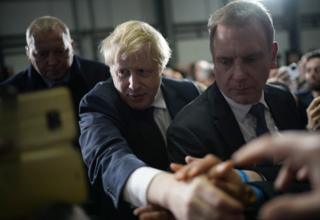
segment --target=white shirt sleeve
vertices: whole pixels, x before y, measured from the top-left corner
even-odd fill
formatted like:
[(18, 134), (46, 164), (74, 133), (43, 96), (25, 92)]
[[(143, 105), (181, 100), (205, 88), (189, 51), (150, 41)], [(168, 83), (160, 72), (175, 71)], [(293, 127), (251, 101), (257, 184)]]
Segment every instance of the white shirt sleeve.
[(155, 176), (163, 171), (149, 167), (141, 167), (134, 171), (130, 176), (124, 188), (123, 194), (124, 198), (124, 200), (128, 202), (132, 205), (138, 207), (144, 206), (147, 205), (147, 191), (150, 184), (152, 180)]

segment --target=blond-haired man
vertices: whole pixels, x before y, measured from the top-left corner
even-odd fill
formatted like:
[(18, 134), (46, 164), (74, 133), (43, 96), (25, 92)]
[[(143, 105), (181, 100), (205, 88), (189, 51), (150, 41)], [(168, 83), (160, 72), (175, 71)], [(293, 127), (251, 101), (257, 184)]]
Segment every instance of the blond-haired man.
[[(204, 177), (199, 177), (187, 183), (176, 181), (172, 174), (162, 171), (168, 169), (169, 165), (166, 150), (165, 132), (170, 122), (179, 110), (199, 94), (198, 90), (191, 82), (183, 81), (178, 81), (162, 78), (161, 74), (170, 58), (170, 49), (167, 42), (161, 34), (147, 23), (136, 21), (128, 21), (116, 27), (114, 31), (101, 43), (101, 50), (106, 62), (110, 67), (112, 79), (99, 84), (84, 97), (80, 105), (80, 121), (81, 133), (80, 142), (84, 159), (89, 169), (89, 177), (92, 183), (101, 185), (106, 198), (110, 198), (119, 211), (116, 216), (110, 216), (111, 209), (108, 217), (119, 218), (120, 211), (122, 215), (126, 212), (122, 208), (123, 200), (134, 206), (142, 206), (150, 203), (159, 205), (172, 211), (174, 216), (178, 219), (194, 219), (200, 217), (218, 216), (218, 209), (223, 207), (229, 211), (228, 215), (236, 217), (242, 208), (240, 203), (215, 187)], [(129, 219), (133, 216), (120, 216), (123, 219)], [(104, 205), (102, 208), (107, 209)]]

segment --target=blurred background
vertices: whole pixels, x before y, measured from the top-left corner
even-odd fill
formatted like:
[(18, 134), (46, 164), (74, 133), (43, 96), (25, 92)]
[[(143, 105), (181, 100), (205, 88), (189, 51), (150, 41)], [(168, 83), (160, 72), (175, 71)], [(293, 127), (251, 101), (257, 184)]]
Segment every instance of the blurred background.
[[(36, 17), (46, 15), (52, 15), (60, 18), (69, 26), (76, 44), (76, 51), (82, 57), (95, 60), (102, 60), (97, 47), (100, 41), (110, 33), (116, 25), (127, 20), (135, 19), (145, 21), (151, 24), (163, 33), (168, 40), (173, 51), (173, 56), (169, 66), (176, 67), (182, 67), (201, 59), (211, 61), (208, 36), (206, 25), (209, 15), (215, 10), (229, 2), (228, 0), (0, 0), (0, 68), (13, 74), (18, 72), (25, 68), (28, 62), (25, 55), (25, 31), (30, 22)], [(261, 1), (270, 11), (274, 20), (276, 31), (276, 39), (279, 43), (279, 55), (278, 59), (279, 65), (287, 65), (298, 60), (301, 54), (320, 47), (320, 1), (316, 0), (263, 0)]]

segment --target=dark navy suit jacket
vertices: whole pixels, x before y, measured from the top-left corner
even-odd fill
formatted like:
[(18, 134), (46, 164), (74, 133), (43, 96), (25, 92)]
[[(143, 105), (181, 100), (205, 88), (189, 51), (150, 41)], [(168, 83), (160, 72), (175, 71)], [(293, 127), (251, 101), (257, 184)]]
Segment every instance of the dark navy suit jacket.
[[(79, 103), (81, 99), (97, 82), (105, 80), (110, 76), (109, 69), (107, 66), (101, 63), (93, 61), (83, 59), (75, 55), (72, 64), (70, 68), (70, 77), (67, 83), (64, 85), (69, 88), (74, 102), (75, 114), (77, 115)], [(23, 93), (41, 90), (48, 89), (50, 88), (48, 86), (42, 78), (33, 67), (31, 64), (27, 69), (21, 72), (16, 74), (3, 82), (0, 83), (0, 86), (6, 86), (10, 85), (16, 88), (18, 93)]]
[[(145, 131), (139, 125), (139, 120), (144, 120), (143, 116), (138, 118), (137, 111), (132, 109), (122, 101), (110, 78), (105, 82), (98, 83), (82, 100), (80, 104), (80, 126), (81, 130), (80, 143), (83, 157), (88, 167), (90, 180), (92, 184), (100, 186), (108, 196), (113, 201), (114, 205), (119, 207), (122, 191), (129, 176), (138, 168), (145, 166), (149, 166), (162, 169), (151, 157), (148, 152), (152, 149), (152, 144), (160, 140), (151, 140), (148, 136), (144, 135)], [(162, 78), (161, 88), (169, 112), (172, 118), (176, 115), (179, 110), (196, 97), (199, 93), (198, 89), (190, 81), (178, 81)], [(167, 161), (167, 157), (162, 159)]]

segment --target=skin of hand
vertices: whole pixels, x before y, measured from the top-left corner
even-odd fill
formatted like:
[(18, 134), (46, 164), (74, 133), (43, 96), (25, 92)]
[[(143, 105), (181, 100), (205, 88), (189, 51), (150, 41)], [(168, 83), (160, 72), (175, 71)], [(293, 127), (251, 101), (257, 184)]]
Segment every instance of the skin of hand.
[(207, 177), (203, 176), (198, 176), (187, 182), (177, 181), (172, 174), (163, 172), (154, 177), (147, 191), (147, 198), (149, 203), (156, 204), (165, 208), (171, 211), (175, 218), (179, 220), (206, 219), (244, 219), (243, 212), (243, 207), (241, 203), (230, 196), (217, 187), (212, 185)]
[(244, 146), (233, 155), (233, 160), (236, 165), (247, 165), (256, 163), (266, 158), (271, 158), (276, 155), (286, 159), (275, 183), (276, 188), (283, 189), (294, 177), (297, 173), (301, 177), (305, 177), (307, 173), (312, 186), (312, 191), (300, 194), (280, 196), (270, 201), (261, 208), (260, 215), (261, 219), (271, 219), (275, 220), (286, 219), (291, 219), (295, 220), (300, 219), (320, 219), (320, 171), (320, 137), (319, 133), (294, 132), (285, 132), (280, 135), (270, 136), (265, 136), (255, 140)]
[(313, 98), (315, 99), (311, 102), (306, 111), (307, 111), (308, 123), (307, 128), (310, 130), (316, 130), (320, 125), (320, 96), (315, 98)]
[(139, 217), (139, 220), (175, 220), (175, 219), (171, 212), (161, 207), (154, 205), (148, 204), (147, 206), (143, 207), (136, 208), (134, 211), (134, 215), (135, 215)]
[(175, 164), (171, 164), (171, 168), (175, 173), (175, 177), (179, 180), (189, 180), (194, 177), (201, 174), (205, 174), (207, 177), (213, 184), (229, 194), (230, 195), (242, 202), (242, 204), (246, 206), (251, 204), (255, 202), (256, 200), (255, 194), (253, 192), (247, 185), (243, 183), (240, 177), (237, 172), (233, 169), (233, 165), (231, 161), (222, 162), (216, 157), (212, 155), (208, 155), (201, 159), (188, 156), (186, 158), (187, 165)]

